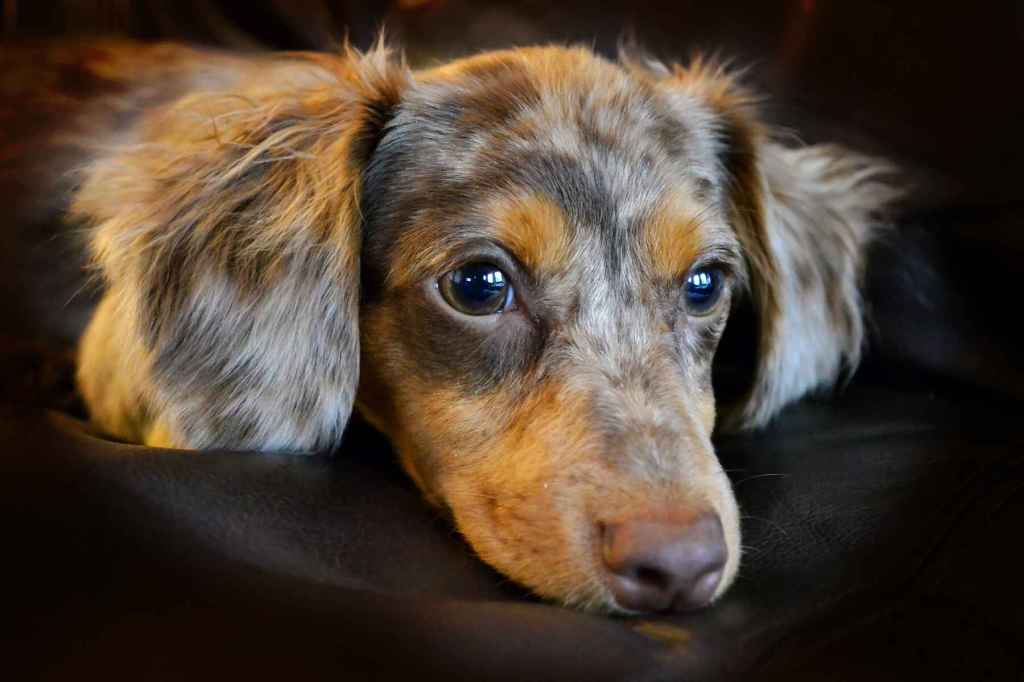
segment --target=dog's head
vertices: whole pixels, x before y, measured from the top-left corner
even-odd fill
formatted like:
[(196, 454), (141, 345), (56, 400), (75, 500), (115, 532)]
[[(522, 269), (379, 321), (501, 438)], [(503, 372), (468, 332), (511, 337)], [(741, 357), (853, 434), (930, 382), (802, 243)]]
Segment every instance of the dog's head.
[[(873, 214), (893, 193), (877, 179), (883, 168), (835, 146), (786, 150), (770, 140), (748, 96), (724, 71), (705, 64), (669, 68), (647, 60), (606, 61), (585, 50), (551, 47), (486, 54), (414, 75), (383, 51), (310, 58), (263, 70), (254, 86), (241, 79), (232, 95), (187, 99), (149, 115), (137, 142), (93, 164), (74, 208), (98, 224), (92, 243), (123, 333), (133, 394), (153, 440), (194, 447), (319, 448), (336, 444), (354, 403), (395, 444), (403, 465), (431, 501), (450, 510), (459, 529), (487, 562), (545, 597), (597, 609), (652, 610), (700, 606), (723, 592), (736, 575), (740, 553), (738, 506), (709, 440), (717, 417), (710, 376), (716, 348), (735, 303), (748, 299), (757, 313), (757, 365), (745, 396), (725, 415), (734, 426), (760, 425), (785, 405), (856, 362), (863, 334), (857, 284)], [(90, 369), (87, 335), (81, 383), (96, 412), (104, 409)]]

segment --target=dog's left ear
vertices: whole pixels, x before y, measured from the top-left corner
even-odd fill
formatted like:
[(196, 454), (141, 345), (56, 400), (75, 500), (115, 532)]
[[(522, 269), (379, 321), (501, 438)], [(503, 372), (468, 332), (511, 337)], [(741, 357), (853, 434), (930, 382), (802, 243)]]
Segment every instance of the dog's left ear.
[(102, 153), (84, 171), (84, 182), (75, 197), (71, 213), (88, 223), (91, 256), (108, 289), (80, 346), (79, 385), (95, 421), (108, 433), (154, 445), (200, 448), (222, 446), (271, 450), (307, 450), (328, 447), (338, 440), (351, 412), (359, 374), (359, 279), (362, 236), (359, 202), (362, 176), (391, 110), (397, 107), (409, 73), (380, 46), (365, 54), (349, 49), (339, 56), (307, 55), (219, 63), (217, 54), (196, 57), (197, 87), (202, 87), (203, 69), (218, 69), (216, 90), (188, 96), (144, 114), (133, 140)]
[(698, 59), (688, 67), (669, 67), (647, 60), (638, 66), (634, 58), (630, 63), (655, 78), (655, 84), (686, 100), (712, 138), (717, 171), (725, 190), (720, 199), (744, 249), (749, 273), (749, 301), (757, 319), (754, 378), (736, 404), (723, 404), (722, 427), (736, 429), (763, 425), (786, 405), (816, 388), (833, 384), (843, 371), (852, 371), (859, 361), (864, 335), (863, 309), (860, 288), (867, 247), (880, 228), (884, 209), (902, 193), (892, 182), (895, 168), (887, 162), (863, 156), (835, 144), (788, 148), (772, 140), (770, 130), (760, 122), (755, 100), (723, 67)]

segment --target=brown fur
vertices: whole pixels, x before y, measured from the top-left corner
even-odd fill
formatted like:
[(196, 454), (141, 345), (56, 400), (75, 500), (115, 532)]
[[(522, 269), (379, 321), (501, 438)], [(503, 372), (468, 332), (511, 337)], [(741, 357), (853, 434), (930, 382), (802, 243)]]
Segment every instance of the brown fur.
[(554, 271), (570, 257), (569, 236), (565, 226), (566, 219), (561, 209), (549, 199), (541, 195), (524, 197), (504, 198), (495, 201), (491, 222), (499, 228), (494, 237), (502, 243), (532, 271), (542, 273)]
[(739, 268), (740, 254), (730, 252), (731, 244), (727, 230), (716, 231), (714, 224), (709, 226), (704, 223), (703, 214), (706, 209), (701, 201), (692, 196), (676, 192), (668, 195), (663, 203), (646, 223), (644, 239), (646, 251), (650, 256), (650, 266), (656, 275), (665, 279), (681, 281), (701, 253), (715, 250), (719, 245), (723, 252), (719, 255), (724, 259), (729, 259)]
[[(140, 113), (140, 121), (85, 167), (72, 212), (91, 226), (91, 254), (108, 290), (82, 343), (79, 382), (97, 424), (113, 434), (161, 446), (302, 451), (335, 446), (354, 406), (391, 439), (405, 468), (431, 502), (450, 510), (456, 524), (484, 560), (543, 596), (588, 609), (618, 609), (600, 570), (600, 527), (638, 516), (679, 521), (711, 512), (721, 519), (729, 552), (721, 594), (736, 575), (740, 552), (738, 509), (710, 441), (717, 412), (710, 379), (713, 355), (734, 300), (750, 295), (759, 314), (759, 366), (745, 401), (725, 406), (730, 425), (756, 426), (857, 360), (863, 332), (857, 282), (876, 213), (894, 194), (879, 178), (885, 167), (831, 146), (786, 151), (757, 119), (754, 101), (725, 70), (707, 62), (671, 67), (634, 55), (615, 65), (583, 49), (530, 48), (487, 54), (414, 74), (380, 46), (371, 52), (223, 60), (213, 85)], [(503, 268), (517, 293), (512, 308), (498, 315), (470, 318), (447, 306), (436, 283), (449, 271), (477, 259)], [(688, 315), (680, 287), (697, 264), (719, 266), (726, 276), (721, 303), (704, 315)], [(178, 68), (198, 67), (203, 57), (186, 56)]]

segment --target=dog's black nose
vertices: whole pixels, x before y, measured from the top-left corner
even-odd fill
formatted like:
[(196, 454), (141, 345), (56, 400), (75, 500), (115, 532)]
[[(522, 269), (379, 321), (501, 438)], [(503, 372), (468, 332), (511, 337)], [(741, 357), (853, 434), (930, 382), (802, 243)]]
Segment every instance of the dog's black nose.
[(722, 577), (727, 555), (722, 526), (717, 514), (701, 514), (687, 524), (640, 518), (603, 526), (603, 560), (608, 573), (608, 583), (619, 607), (635, 611), (680, 611), (698, 608), (709, 604)]

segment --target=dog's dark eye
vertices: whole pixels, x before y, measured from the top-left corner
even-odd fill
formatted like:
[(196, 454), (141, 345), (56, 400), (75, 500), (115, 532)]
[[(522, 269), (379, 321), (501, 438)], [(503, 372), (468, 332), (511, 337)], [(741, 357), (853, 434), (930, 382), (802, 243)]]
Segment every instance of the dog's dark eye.
[(690, 271), (685, 280), (685, 296), (687, 313), (697, 316), (709, 314), (714, 308), (721, 296), (723, 287), (723, 275), (720, 269), (712, 267), (699, 267)]
[(447, 303), (457, 310), (468, 315), (480, 316), (498, 313), (505, 309), (512, 299), (512, 289), (504, 272), (495, 266), (488, 263), (470, 263), (447, 273), (440, 279), (439, 286), (442, 294)]

